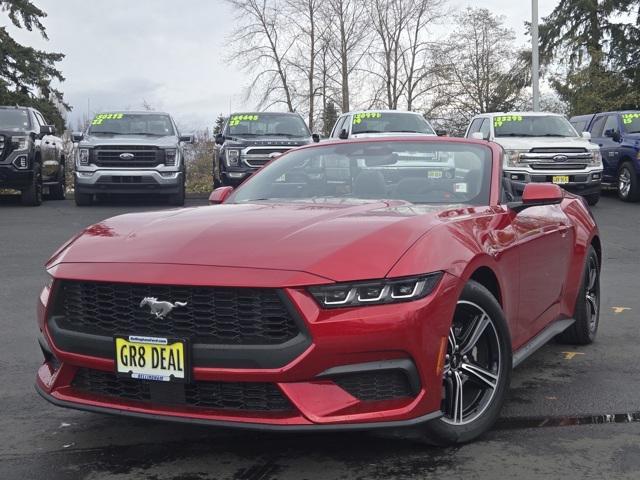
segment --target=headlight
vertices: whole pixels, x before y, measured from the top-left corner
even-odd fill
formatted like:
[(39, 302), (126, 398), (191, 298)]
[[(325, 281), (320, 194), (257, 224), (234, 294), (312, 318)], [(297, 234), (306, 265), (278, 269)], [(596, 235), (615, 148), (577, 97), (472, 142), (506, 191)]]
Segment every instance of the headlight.
[(600, 150), (592, 151), (592, 155), (591, 159), (590, 164), (596, 166), (601, 166), (602, 164), (602, 156)]
[(523, 150), (508, 150), (505, 151), (503, 168), (513, 167), (517, 167), (520, 157), (520, 153), (527, 153)]
[(240, 150), (234, 149), (230, 149), (226, 151), (225, 159), (227, 166), (237, 166), (239, 165), (240, 157)]
[(27, 149), (28, 142), (29, 138), (28, 136), (12, 136), (11, 139), (12, 145), (13, 143), (14, 150), (23, 150)]
[(89, 164), (89, 149), (83, 148), (79, 150), (79, 165), (84, 166), (90, 165)]
[(165, 150), (165, 154), (166, 152), (165, 165), (168, 166), (176, 166), (177, 164), (177, 150), (175, 149), (169, 149)]
[(309, 291), (323, 308), (339, 308), (370, 305), (375, 305), (413, 301), (429, 295), (434, 289), (442, 277), (442, 271), (430, 274), (414, 277), (378, 280), (365, 282), (349, 283), (310, 287)]

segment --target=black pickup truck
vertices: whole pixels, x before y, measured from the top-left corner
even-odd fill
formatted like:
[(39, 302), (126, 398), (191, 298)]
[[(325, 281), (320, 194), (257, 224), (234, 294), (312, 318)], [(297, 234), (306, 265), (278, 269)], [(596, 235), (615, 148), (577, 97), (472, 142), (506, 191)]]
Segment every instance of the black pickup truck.
[(37, 206), (42, 203), (43, 191), (48, 190), (48, 198), (55, 200), (65, 199), (65, 160), (61, 139), (56, 134), (55, 127), (48, 124), (40, 112), (32, 108), (15, 106), (0, 106), (0, 189), (20, 190), (22, 204), (29, 206)]
[(247, 178), (273, 158), (293, 148), (307, 144), (319, 141), (318, 135), (312, 134), (301, 116), (296, 113), (248, 112), (232, 114), (227, 121), (221, 133), (216, 136), (217, 149), (215, 149), (213, 167), (214, 189), (223, 186), (238, 186)]

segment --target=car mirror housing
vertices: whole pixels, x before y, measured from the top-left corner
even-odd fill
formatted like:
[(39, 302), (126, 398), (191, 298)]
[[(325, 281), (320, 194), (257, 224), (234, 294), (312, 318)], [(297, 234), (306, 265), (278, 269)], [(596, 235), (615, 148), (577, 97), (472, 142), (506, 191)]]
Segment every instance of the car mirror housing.
[(193, 143), (194, 139), (194, 138), (192, 134), (187, 134), (189, 135), (180, 135), (179, 137), (179, 141), (182, 142), (189, 143)]
[(448, 136), (448, 132), (445, 130), (436, 130), (436, 135), (441, 137)]
[(348, 134), (346, 129), (344, 129), (340, 132), (339, 137), (340, 139), (344, 139), (343, 140), (348, 138)]
[(51, 125), (44, 125), (40, 127), (40, 134), (43, 135), (54, 135), (56, 131), (55, 126)]
[(215, 143), (219, 145), (223, 145), (224, 143), (225, 138), (224, 137), (222, 134), (217, 134), (215, 138)]
[(590, 132), (584, 131), (583, 131), (581, 135), (583, 139), (587, 140), (591, 140), (592, 137)]
[(320, 135), (316, 133), (313, 133), (312, 135), (312, 139), (314, 143), (319, 143), (320, 141)]
[(84, 134), (81, 132), (73, 132), (72, 134), (72, 138), (73, 142), (77, 142), (75, 143), (82, 141), (84, 138)]
[(525, 185), (521, 201), (517, 202), (512, 202), (508, 204), (509, 208), (517, 212), (518, 212), (531, 207), (538, 206), (555, 205), (561, 203), (564, 197), (562, 189), (557, 185), (549, 183), (529, 183)]
[(215, 205), (222, 204), (230, 195), (233, 192), (234, 188), (230, 186), (224, 186), (226, 187), (221, 187), (214, 190), (211, 194), (209, 198), (209, 205)]

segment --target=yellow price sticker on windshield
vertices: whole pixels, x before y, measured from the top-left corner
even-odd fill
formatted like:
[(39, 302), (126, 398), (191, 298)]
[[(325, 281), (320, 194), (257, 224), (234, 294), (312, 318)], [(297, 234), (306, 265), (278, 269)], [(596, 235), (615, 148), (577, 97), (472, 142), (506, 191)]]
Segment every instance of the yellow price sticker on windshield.
[(230, 126), (236, 126), (240, 124), (241, 122), (256, 121), (259, 119), (259, 115), (236, 115), (231, 117), (230, 122)]
[(627, 114), (623, 114), (622, 116), (624, 125), (625, 124), (632, 124), (634, 120), (635, 119), (640, 118), (640, 113), (629, 113)]
[(99, 114), (92, 120), (91, 124), (94, 125), (102, 125), (104, 120), (119, 120), (123, 118), (125, 114), (119, 113), (110, 113), (108, 114)]
[(494, 127), (501, 127), (504, 123), (513, 122), (521, 122), (523, 121), (523, 117), (518, 115), (510, 115), (512, 116), (506, 115), (508, 116), (499, 116), (494, 118)]
[(378, 119), (382, 118), (382, 114), (378, 112), (364, 112), (362, 113), (358, 113), (354, 115), (353, 120), (353, 124), (356, 125), (360, 124), (363, 120), (374, 119)]

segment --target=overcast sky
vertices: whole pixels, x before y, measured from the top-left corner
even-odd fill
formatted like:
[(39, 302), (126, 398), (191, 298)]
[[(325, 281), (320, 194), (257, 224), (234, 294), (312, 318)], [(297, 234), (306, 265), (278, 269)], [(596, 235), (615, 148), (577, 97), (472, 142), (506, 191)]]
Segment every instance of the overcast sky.
[[(225, 41), (234, 24), (234, 14), (223, 0), (115, 0), (104, 1), (83, 0), (33, 0), (49, 14), (44, 22), (50, 39), (48, 43), (41, 39), (39, 33), (11, 30), (17, 40), (26, 45), (67, 54), (60, 66), (66, 80), (62, 87), (67, 101), (74, 109), (69, 118), (72, 127), (83, 112), (113, 109), (140, 108), (144, 99), (156, 109), (170, 111), (184, 131), (212, 125), (217, 114), (242, 108), (242, 87), (247, 83), (242, 73), (223, 62)], [(524, 22), (531, 18), (531, 2), (527, 0), (487, 0), (480, 2), (465, 0), (452, 0), (452, 5), (460, 7), (470, 6), (485, 7), (506, 17), (506, 23), (517, 32), (519, 44), (524, 44)], [(541, 17), (548, 16), (559, 0), (539, 0)], [(8, 21), (3, 14), (0, 25)]]

